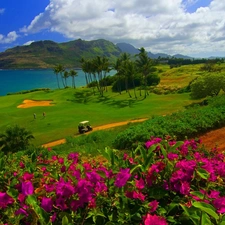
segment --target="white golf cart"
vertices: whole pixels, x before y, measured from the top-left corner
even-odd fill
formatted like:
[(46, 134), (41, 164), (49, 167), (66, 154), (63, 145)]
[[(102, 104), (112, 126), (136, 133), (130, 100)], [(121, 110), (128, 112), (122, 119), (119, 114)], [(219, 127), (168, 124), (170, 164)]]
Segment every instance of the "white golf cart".
[(78, 126), (78, 130), (80, 134), (82, 134), (93, 130), (93, 128), (91, 126), (89, 121), (83, 121), (79, 123)]

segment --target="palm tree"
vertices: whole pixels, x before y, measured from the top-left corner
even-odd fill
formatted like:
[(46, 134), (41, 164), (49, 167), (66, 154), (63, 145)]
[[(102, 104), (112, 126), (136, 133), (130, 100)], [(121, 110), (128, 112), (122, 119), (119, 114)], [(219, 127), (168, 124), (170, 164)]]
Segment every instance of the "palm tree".
[(81, 67), (85, 75), (86, 85), (87, 87), (89, 83), (87, 75), (89, 72), (89, 61), (88, 61), (83, 58), (82, 57), (80, 61), (81, 63)]
[(72, 87), (75, 88), (76, 88), (75, 81), (75, 77), (79, 75), (78, 74), (77, 71), (76, 71), (72, 69), (69, 71), (69, 74), (72, 78)]
[(64, 88), (65, 86), (63, 78), (63, 73), (65, 70), (65, 69), (61, 64), (57, 64), (59, 65), (56, 65), (54, 69), (54, 73), (55, 73), (57, 77), (58, 87), (61, 88), (59, 87), (58, 74), (62, 75), (61, 76), (62, 81)]
[(151, 59), (149, 58), (147, 53), (145, 49), (143, 47), (139, 49), (139, 54), (135, 55), (139, 58), (136, 59), (136, 64), (139, 70), (139, 71), (142, 75), (143, 82), (145, 90), (145, 99), (148, 94), (147, 89), (147, 77), (150, 73), (151, 69), (153, 65), (153, 63)]
[(14, 125), (16, 126), (8, 127), (5, 132), (5, 133), (0, 134), (0, 148), (4, 153), (15, 152), (19, 151), (20, 150), (25, 150), (30, 144), (30, 140), (34, 138), (34, 137), (31, 132), (22, 127), (17, 126), (19, 125)]
[(60, 89), (58, 76), (59, 72), (59, 70), (58, 66), (55, 66), (53, 70), (55, 75), (56, 75), (58, 87)]
[(64, 87), (67, 87), (67, 78), (70, 76), (68, 71), (65, 70), (63, 74), (63, 77), (65, 81), (65, 83)]
[(121, 94), (121, 76), (122, 76), (120, 68), (121, 66), (121, 61), (118, 57), (116, 61), (114, 65), (113, 63), (113, 70), (114, 68), (117, 72), (116, 74), (117, 80), (117, 88), (120, 94)]
[(109, 64), (109, 59), (104, 56), (103, 55), (102, 62), (102, 66), (103, 74), (104, 84), (103, 84), (106, 91), (107, 93), (107, 82), (106, 77), (107, 73), (111, 72), (110, 71)]

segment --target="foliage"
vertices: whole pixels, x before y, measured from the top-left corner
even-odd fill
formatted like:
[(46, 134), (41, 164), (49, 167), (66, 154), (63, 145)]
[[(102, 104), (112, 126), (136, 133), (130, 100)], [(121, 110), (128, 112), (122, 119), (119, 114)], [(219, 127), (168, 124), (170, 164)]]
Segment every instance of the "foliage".
[(134, 151), (122, 154), (116, 150), (105, 149), (104, 156), (107, 161), (101, 162), (94, 159), (82, 160), (78, 153), (72, 152), (65, 157), (54, 155), (49, 159), (51, 149), (42, 151), (40, 155), (36, 151), (30, 157), (14, 155), (2, 156), (0, 160), (0, 224), (28, 224), (55, 225), (62, 224), (66, 225), (73, 224), (92, 225), (90, 224), (107, 225), (134, 225), (138, 224), (145, 225), (153, 224), (168, 225), (197, 225), (206, 224), (223, 225), (225, 209), (224, 204), (225, 155), (219, 153), (215, 148), (213, 152), (207, 152), (199, 145), (200, 141), (196, 140), (187, 140), (178, 142), (169, 137), (165, 139), (153, 137), (143, 145), (139, 145)]
[(33, 92), (42, 91), (46, 91), (47, 92), (51, 90), (48, 88), (36, 88), (34, 89), (21, 91), (17, 92), (11, 92), (6, 94), (9, 95), (14, 95), (25, 94)]
[(16, 125), (14, 126), (8, 127), (5, 132), (0, 134), (0, 149), (5, 153), (16, 152), (20, 150), (25, 150), (30, 144), (30, 140), (34, 138), (34, 137), (31, 132), (22, 127)]
[(4, 153), (13, 152), (17, 152), (17, 151), (26, 149), (30, 144), (31, 139), (34, 139), (34, 137), (30, 131), (26, 130), (26, 128), (18, 126), (19, 125), (13, 125), (15, 126), (11, 126), (6, 129), (5, 133), (1, 133), (0, 136), (0, 141), (1, 151), (6, 152)]
[(113, 146), (118, 149), (129, 149), (136, 146), (138, 142), (144, 142), (148, 138), (152, 136), (164, 137), (165, 135), (176, 136), (178, 140), (182, 140), (186, 137), (190, 138), (194, 136), (205, 132), (211, 129), (217, 128), (223, 126), (225, 123), (225, 101), (224, 96), (218, 96), (217, 98), (213, 98), (217, 103), (217, 105), (213, 104), (213, 100), (209, 101), (209, 105), (204, 107), (200, 106), (193, 107), (188, 109), (184, 111), (173, 113), (171, 115), (161, 116), (157, 116), (141, 124), (134, 127), (129, 128), (123, 132), (119, 133), (113, 142)]
[(217, 96), (221, 90), (225, 90), (225, 76), (222, 74), (207, 74), (205, 75), (200, 77), (193, 82), (192, 81), (191, 88), (191, 97), (196, 99), (201, 98), (203, 98), (209, 96)]

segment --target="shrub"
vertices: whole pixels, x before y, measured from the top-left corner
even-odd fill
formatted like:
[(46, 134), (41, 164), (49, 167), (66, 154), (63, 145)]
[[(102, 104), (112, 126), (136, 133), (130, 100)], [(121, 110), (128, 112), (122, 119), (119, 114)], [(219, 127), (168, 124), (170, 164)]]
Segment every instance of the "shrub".
[[(118, 134), (113, 142), (113, 146), (117, 149), (131, 149), (134, 145), (134, 143), (143, 142), (148, 138), (152, 136), (164, 137), (165, 135), (176, 136), (179, 141), (187, 137), (190, 138), (194, 137), (199, 134), (201, 134), (209, 130), (223, 126), (225, 123), (225, 100), (223, 96), (213, 99), (209, 101), (209, 105), (204, 107), (196, 106), (198, 107), (190, 108), (181, 112), (177, 112), (170, 115), (164, 116), (158, 116), (126, 130)], [(215, 103), (212, 103), (214, 99), (215, 99)]]
[(96, 224), (101, 225), (106, 224), (119, 225), (146, 225), (150, 224), (173, 225), (181, 224), (188, 225), (210, 224), (223, 225), (225, 209), (224, 205), (225, 193), (224, 185), (225, 173), (225, 156), (214, 149), (211, 153), (204, 150), (198, 140), (187, 140), (178, 142), (169, 137), (165, 139), (153, 137), (143, 145), (139, 145), (134, 151), (125, 153), (121, 156), (117, 150), (105, 149), (104, 156), (108, 161), (103, 163), (91, 158), (87, 161), (81, 161), (79, 153), (71, 153), (64, 157), (54, 155), (50, 158), (46, 158), (46, 155), (34, 153), (31, 157), (23, 156), (19, 158), (14, 155), (0, 157), (0, 173), (5, 175), (0, 178), (0, 224), (51, 224), (55, 225), (64, 224), (78, 224), (89, 225)]

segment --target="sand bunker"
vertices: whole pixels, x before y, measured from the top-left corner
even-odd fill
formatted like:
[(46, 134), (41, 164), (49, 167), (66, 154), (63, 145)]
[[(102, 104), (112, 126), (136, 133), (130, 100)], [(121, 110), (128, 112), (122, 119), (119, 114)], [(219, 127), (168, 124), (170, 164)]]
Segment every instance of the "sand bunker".
[(40, 100), (24, 100), (22, 104), (18, 105), (17, 108), (27, 108), (39, 106), (52, 106), (52, 100), (48, 100), (44, 101)]

